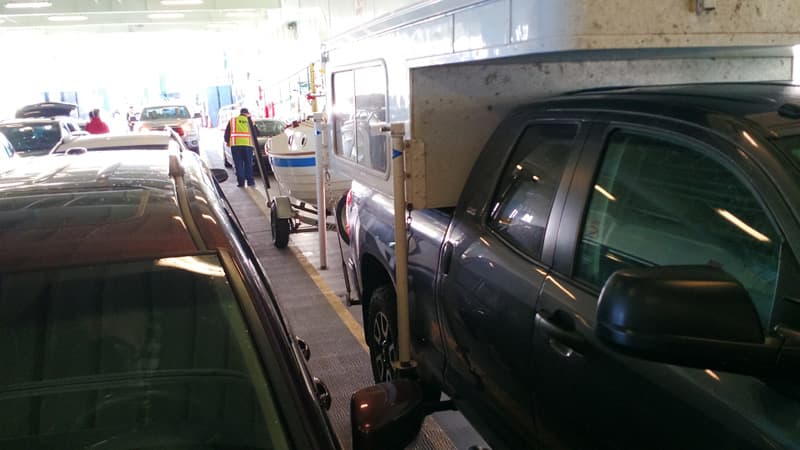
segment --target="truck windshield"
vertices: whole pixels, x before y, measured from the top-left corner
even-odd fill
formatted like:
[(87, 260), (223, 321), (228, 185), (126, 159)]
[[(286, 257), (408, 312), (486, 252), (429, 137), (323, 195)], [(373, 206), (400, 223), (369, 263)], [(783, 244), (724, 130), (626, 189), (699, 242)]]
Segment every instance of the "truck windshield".
[(219, 259), (214, 254), (0, 274), (0, 356), (4, 362), (0, 377), (0, 448), (172, 448), (257, 449), (288, 448), (284, 422), (270, 392), (272, 388), (260, 361), (242, 312)]

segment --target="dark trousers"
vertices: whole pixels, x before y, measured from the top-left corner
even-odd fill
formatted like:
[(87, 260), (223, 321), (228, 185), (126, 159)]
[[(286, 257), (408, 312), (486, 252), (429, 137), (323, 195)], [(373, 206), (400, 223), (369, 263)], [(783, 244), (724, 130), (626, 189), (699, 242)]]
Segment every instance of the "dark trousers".
[(237, 186), (243, 186), (246, 180), (247, 186), (254, 186), (255, 184), (253, 176), (253, 148), (248, 146), (231, 146), (231, 152), (234, 163), (237, 181)]

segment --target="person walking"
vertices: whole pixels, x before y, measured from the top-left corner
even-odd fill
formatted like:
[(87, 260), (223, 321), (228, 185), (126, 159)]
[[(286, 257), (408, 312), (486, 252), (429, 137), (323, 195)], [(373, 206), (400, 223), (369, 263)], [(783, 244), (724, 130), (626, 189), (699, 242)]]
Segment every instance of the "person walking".
[(126, 116), (127, 124), (128, 122), (129, 131), (133, 131), (134, 129), (135, 122), (137, 121), (136, 114), (136, 113), (133, 106), (130, 106)]
[(253, 175), (253, 152), (257, 144), (257, 140), (254, 126), (247, 108), (242, 108), (238, 116), (231, 119), (226, 126), (224, 137), (225, 145), (230, 146), (236, 174), (237, 182), (237, 186), (242, 187), (247, 183), (247, 186), (255, 186)]
[(99, 109), (95, 109), (89, 112), (90, 121), (86, 124), (86, 131), (91, 134), (102, 134), (111, 132), (108, 126), (100, 117), (100, 113)]

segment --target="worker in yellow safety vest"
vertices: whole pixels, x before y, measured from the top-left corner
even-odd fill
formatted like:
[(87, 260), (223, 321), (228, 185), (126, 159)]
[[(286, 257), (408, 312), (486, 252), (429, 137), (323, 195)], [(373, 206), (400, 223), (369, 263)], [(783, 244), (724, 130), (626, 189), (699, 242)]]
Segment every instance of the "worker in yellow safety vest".
[(231, 119), (227, 125), (224, 136), (225, 144), (230, 147), (235, 169), (238, 187), (244, 187), (245, 183), (251, 187), (255, 185), (253, 174), (253, 153), (257, 145), (257, 139), (254, 126), (247, 108), (242, 108), (239, 115)]

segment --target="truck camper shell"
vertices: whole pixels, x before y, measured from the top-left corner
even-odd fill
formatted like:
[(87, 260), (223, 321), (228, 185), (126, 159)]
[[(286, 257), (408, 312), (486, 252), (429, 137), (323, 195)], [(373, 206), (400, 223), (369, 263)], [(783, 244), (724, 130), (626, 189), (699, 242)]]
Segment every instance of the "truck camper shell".
[(730, 81), (792, 81), (795, 63), (793, 45), (800, 42), (794, 18), (800, 13), (800, 6), (788, 1), (743, 3), (735, 0), (695, 1), (678, 0), (602, 1), (518, 0), (443, 0), (422, 2), (377, 19), (325, 42), (323, 54), (332, 144), (332, 169), (382, 192), (392, 194), (390, 123), (405, 123), (406, 198), (413, 208), (454, 207), (477, 154), (503, 117), (519, 105), (556, 93), (602, 87)]

